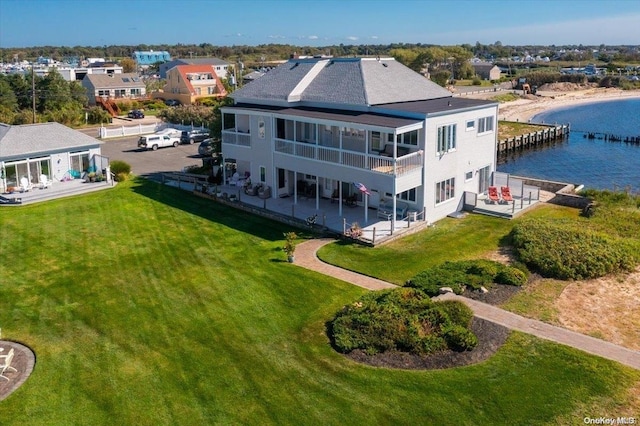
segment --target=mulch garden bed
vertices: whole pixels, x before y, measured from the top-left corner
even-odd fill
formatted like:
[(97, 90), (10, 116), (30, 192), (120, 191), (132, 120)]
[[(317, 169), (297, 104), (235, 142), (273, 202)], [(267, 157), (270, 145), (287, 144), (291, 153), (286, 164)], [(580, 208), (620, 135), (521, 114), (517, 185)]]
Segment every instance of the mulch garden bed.
[(417, 370), (432, 369), (444, 369), (474, 364), (481, 362), (489, 358), (503, 345), (510, 333), (507, 328), (485, 320), (474, 317), (471, 328), (478, 338), (479, 343), (473, 350), (464, 352), (446, 351), (426, 356), (417, 355), (403, 352), (388, 352), (370, 355), (360, 350), (353, 351), (345, 356), (355, 361), (377, 367)]
[[(402, 352), (389, 352), (372, 355), (367, 354), (361, 350), (356, 350), (344, 355), (354, 361), (378, 367), (419, 370), (419, 369), (443, 369), (474, 364), (487, 360), (503, 345), (510, 333), (507, 328), (479, 318), (473, 317), (471, 328), (478, 338), (478, 346), (472, 350), (463, 352), (446, 351), (426, 356), (418, 355)], [(494, 284), (487, 293), (476, 291), (465, 291), (462, 296), (492, 305), (499, 305), (505, 302), (522, 289), (523, 287), (498, 284)], [(530, 281), (535, 280), (537, 276), (531, 276)]]

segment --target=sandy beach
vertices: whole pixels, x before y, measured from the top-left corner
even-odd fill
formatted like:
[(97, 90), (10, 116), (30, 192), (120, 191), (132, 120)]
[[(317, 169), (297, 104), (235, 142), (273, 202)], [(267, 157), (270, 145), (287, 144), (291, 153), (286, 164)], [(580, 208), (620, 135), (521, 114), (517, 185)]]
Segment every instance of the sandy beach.
[[(640, 90), (622, 90), (614, 88), (590, 88), (581, 90), (554, 90), (538, 91), (537, 96), (529, 95), (515, 101), (500, 103), (499, 110), (499, 120), (527, 122), (534, 116), (539, 113), (556, 108), (567, 107), (601, 101), (636, 98), (640, 98)], [(484, 94), (471, 95), (468, 97), (474, 97), (487, 99), (496, 95), (496, 93)]]

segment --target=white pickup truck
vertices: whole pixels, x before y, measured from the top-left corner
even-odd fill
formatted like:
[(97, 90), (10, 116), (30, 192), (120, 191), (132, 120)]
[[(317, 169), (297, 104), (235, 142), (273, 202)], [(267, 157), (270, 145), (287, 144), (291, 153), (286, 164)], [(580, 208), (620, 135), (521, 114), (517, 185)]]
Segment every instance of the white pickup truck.
[(159, 148), (167, 147), (172, 146), (177, 147), (180, 142), (180, 137), (172, 137), (166, 134), (155, 134), (153, 135), (141, 136), (138, 142), (138, 147), (144, 149), (148, 150), (150, 149), (155, 151)]

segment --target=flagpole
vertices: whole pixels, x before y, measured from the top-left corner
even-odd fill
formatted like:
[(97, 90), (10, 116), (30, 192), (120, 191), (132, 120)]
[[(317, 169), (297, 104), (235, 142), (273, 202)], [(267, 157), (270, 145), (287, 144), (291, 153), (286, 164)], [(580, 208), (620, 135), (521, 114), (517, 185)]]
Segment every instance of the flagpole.
[(364, 196), (364, 200), (365, 218), (365, 227), (368, 222), (368, 195), (365, 191)]

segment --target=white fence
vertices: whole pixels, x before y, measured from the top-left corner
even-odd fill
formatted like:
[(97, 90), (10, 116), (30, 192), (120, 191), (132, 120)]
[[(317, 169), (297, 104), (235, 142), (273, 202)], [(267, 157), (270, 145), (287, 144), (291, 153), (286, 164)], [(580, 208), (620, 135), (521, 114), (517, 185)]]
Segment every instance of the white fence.
[(158, 122), (150, 124), (139, 124), (131, 126), (109, 127), (111, 128), (103, 127), (98, 128), (98, 138), (105, 139), (147, 134), (151, 134), (166, 128), (174, 128), (178, 130), (188, 130), (199, 129), (206, 130), (207, 128), (200, 126), (178, 124), (162, 122)]

